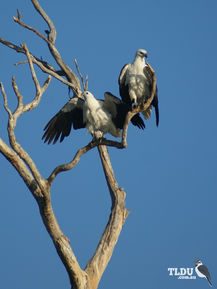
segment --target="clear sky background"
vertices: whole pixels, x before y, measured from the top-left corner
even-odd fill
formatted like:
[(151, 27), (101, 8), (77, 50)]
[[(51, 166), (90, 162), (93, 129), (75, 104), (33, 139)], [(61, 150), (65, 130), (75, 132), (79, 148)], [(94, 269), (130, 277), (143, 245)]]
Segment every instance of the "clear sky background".
[[(99, 285), (100, 289), (120, 288), (131, 289), (147, 288), (152, 289), (166, 288), (171, 289), (210, 288), (205, 279), (182, 280), (169, 276), (168, 267), (194, 267), (193, 261), (197, 256), (208, 266), (215, 289), (217, 282), (217, 118), (216, 112), (217, 102), (217, 4), (216, 0), (172, 0), (80, 1), (76, 0), (50, 1), (41, 0), (40, 3), (56, 25), (57, 33), (56, 45), (66, 63), (74, 69), (73, 59), (77, 58), (81, 72), (89, 76), (89, 89), (98, 98), (103, 98), (104, 91), (109, 91), (118, 96), (118, 76), (123, 65), (133, 60), (136, 50), (142, 48), (148, 51), (148, 60), (156, 72), (159, 94), (160, 124), (156, 129), (154, 114), (146, 124), (146, 129), (141, 131), (131, 125), (128, 132), (128, 146), (126, 150), (109, 149), (111, 160), (119, 186), (127, 190), (126, 206), (131, 212), (127, 219), (110, 262)], [(6, 289), (70, 288), (68, 276), (42, 223), (36, 202), (12, 166), (0, 155), (1, 186), (0, 217), (1, 235), (0, 246), (0, 287)], [(80, 265), (84, 268), (95, 249), (109, 217), (111, 202), (97, 150), (84, 155), (74, 169), (58, 176), (52, 186), (52, 202), (57, 219), (63, 231), (68, 237)], [(22, 116), (17, 123), (16, 131), (17, 139), (32, 157), (44, 177), (48, 176), (55, 166), (70, 161), (78, 148), (90, 142), (90, 136), (85, 130), (73, 131), (63, 143), (49, 146), (41, 141), (44, 125), (69, 99), (67, 87), (53, 79), (36, 110)], [(30, 32), (13, 23), (12, 16), (16, 16), (16, 8), (20, 9), (24, 22), (36, 28), (43, 33), (47, 26), (34, 9), (30, 1), (8, 1), (1, 2), (0, 21), (0, 36), (18, 45), (25, 42), (32, 53), (56, 66), (45, 43)], [(14, 67), (14, 63), (22, 61), (25, 57), (0, 44), (0, 79), (4, 84), (10, 107), (16, 108), (16, 100), (11, 85), (11, 76), (15, 75), (20, 91), (24, 94), (24, 101), (29, 102), (34, 96), (34, 89), (27, 64)], [(7, 117), (0, 97), (0, 137), (7, 141)], [(36, 68), (37, 74), (42, 84), (46, 76)]]

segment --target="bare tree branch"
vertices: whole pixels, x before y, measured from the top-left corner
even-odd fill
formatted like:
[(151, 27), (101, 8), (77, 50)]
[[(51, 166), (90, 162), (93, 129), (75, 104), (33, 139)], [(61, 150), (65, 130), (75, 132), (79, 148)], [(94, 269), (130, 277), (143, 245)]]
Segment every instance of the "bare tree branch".
[(104, 231), (97, 248), (93, 256), (86, 266), (85, 270), (88, 274), (90, 280), (91, 288), (97, 288), (98, 284), (107, 265), (112, 255), (115, 246), (118, 240), (121, 231), (129, 212), (125, 207), (125, 193), (123, 189), (119, 187), (114, 175), (107, 148), (106, 146), (98, 146), (98, 149), (110, 193), (112, 202), (112, 207), (111, 212), (108, 223)]
[(4, 89), (3, 83), (1, 81), (0, 85), (1, 91), (3, 95), (4, 103), (4, 107), (6, 111), (8, 114), (9, 118), (12, 118), (12, 113), (10, 109), (8, 107), (7, 100), (7, 96)]
[(65, 75), (69, 82), (71, 82), (74, 86), (73, 90), (76, 96), (81, 97), (81, 93), (82, 93), (79, 79), (78, 78), (74, 72), (65, 64), (59, 52), (55, 46), (56, 34), (56, 30), (54, 24), (39, 4), (37, 0), (31, 0), (35, 8), (47, 23), (50, 29), (49, 33), (48, 34), (48, 44), (50, 51), (57, 63), (60, 67), (65, 73)]
[[(41, 60), (30, 53), (32, 61), (35, 64), (45, 73), (49, 74), (66, 85), (71, 87), (73, 91), (77, 89), (75, 88), (74, 84), (73, 84), (61, 77), (61, 75), (65, 75), (61, 69), (61, 71), (57, 71), (49, 64), (45, 61)], [(0, 38), (0, 43), (1, 43), (10, 48), (16, 51), (16, 52), (25, 54), (25, 50), (22, 48), (4, 39)], [(15, 64), (18, 65), (22, 63), (26, 63), (29, 61), (22, 61), (22, 62)]]
[(13, 76), (13, 88), (18, 100), (18, 105), (14, 113), (12, 114), (7, 105), (7, 96), (1, 83), (1, 89), (4, 98), (5, 108), (9, 114), (8, 129), (9, 139), (13, 150), (10, 148), (0, 139), (0, 151), (12, 164), (21, 176), (38, 203), (42, 219), (46, 228), (52, 239), (58, 254), (66, 268), (73, 288), (87, 288), (88, 279), (86, 274), (80, 267), (70, 246), (67, 238), (62, 232), (55, 217), (50, 200), (50, 187), (47, 182), (47, 181), (42, 178), (33, 161), (27, 153), (17, 141), (14, 132), (17, 118), (26, 111), (35, 108), (38, 104), (41, 98), (42, 93), (48, 85), (50, 77), (49, 76), (42, 89), (41, 88), (35, 73), (27, 47), (24, 44), (24, 49), (27, 55), (32, 76), (36, 90), (36, 96), (33, 101), (26, 105), (23, 105), (23, 97), (20, 93)]
[(29, 51), (27, 48), (26, 44), (25, 43), (21, 46), (23, 47), (28, 60), (29, 65), (32, 76), (33, 81), (35, 85), (36, 90), (38, 93), (36, 94), (40, 94), (41, 90), (41, 88), (38, 80), (35, 73), (33, 65)]
[(20, 9), (17, 9), (18, 17), (13, 16), (14, 21), (23, 27), (34, 32), (35, 33), (41, 38), (45, 41), (48, 42), (48, 40), (40, 33), (34, 28), (23, 23), (23, 21), (21, 19), (21, 14), (19, 10)]
[(42, 90), (37, 79), (29, 53), (27, 47), (24, 45), (23, 47), (28, 59), (33, 80), (35, 84), (36, 92), (36, 96), (33, 101), (26, 105), (23, 105), (23, 97), (19, 91), (14, 77), (13, 76), (12, 83), (15, 93), (17, 97), (18, 103), (17, 107), (14, 113), (12, 114), (7, 106), (7, 96), (4, 90), (3, 85), (1, 85), (2, 92), (4, 97), (5, 108), (9, 115), (8, 124), (8, 132), (10, 144), (13, 149), (26, 164), (30, 170), (41, 190), (43, 191), (46, 186), (45, 180), (41, 176), (36, 166), (28, 154), (21, 146), (17, 141), (15, 135), (14, 131), (18, 117), (28, 110), (31, 110), (37, 106), (45, 89), (48, 85), (51, 79), (49, 76)]
[(40, 190), (31, 173), (24, 162), (14, 150), (12, 149), (0, 138), (0, 153), (11, 163), (23, 180), (28, 188), (29, 188), (35, 198), (39, 198), (43, 197), (43, 195)]
[(10, 42), (5, 40), (6, 39), (0, 38), (0, 42), (6, 46), (14, 50), (19, 53), (25, 53), (23, 48), (20, 47)]
[(15, 95), (17, 96), (17, 100), (18, 102), (17, 107), (14, 113), (13, 112), (14, 117), (14, 121), (15, 121), (14, 127), (15, 127), (17, 118), (23, 113), (23, 97), (20, 93), (18, 89), (18, 87), (16, 83), (15, 77), (13, 75), (12, 80), (12, 86), (14, 90)]
[(86, 75), (85, 78), (85, 86), (84, 90), (87, 91), (88, 89), (88, 75)]
[(74, 60), (78, 74), (79, 74), (82, 84), (84, 90), (87, 90), (85, 89), (86, 87), (86, 82), (84, 82), (83, 76), (80, 71), (78, 64), (77, 59), (74, 59)]
[(37, 11), (42, 17), (45, 21), (49, 27), (50, 31), (49, 35), (49, 39), (48, 40), (53, 43), (55, 43), (56, 39), (56, 30), (55, 26), (50, 18), (42, 8), (39, 4), (37, 0), (31, 0), (31, 1), (34, 6), (34, 7)]
[(50, 192), (48, 187), (43, 187), (43, 192), (28, 169), (23, 161), (17, 153), (13, 150), (0, 138), (0, 152), (14, 167), (24, 181), (30, 191), (36, 200), (38, 204), (41, 216), (44, 224), (53, 242), (58, 254), (66, 268), (73, 288), (85, 289), (89, 288), (88, 283), (88, 278), (87, 274), (81, 269), (71, 248), (69, 242), (68, 238), (63, 234), (55, 217), (51, 203), (50, 196)]
[(73, 159), (68, 163), (57, 166), (50, 175), (47, 179), (48, 183), (51, 185), (56, 176), (60, 173), (66, 171), (70, 170), (75, 167), (75, 166), (79, 161), (81, 156), (97, 146), (105, 145), (108, 146), (115, 147), (120, 149), (124, 147), (123, 146), (121, 142), (112, 141), (112, 140), (103, 139), (100, 139), (92, 141), (90, 143), (77, 151)]

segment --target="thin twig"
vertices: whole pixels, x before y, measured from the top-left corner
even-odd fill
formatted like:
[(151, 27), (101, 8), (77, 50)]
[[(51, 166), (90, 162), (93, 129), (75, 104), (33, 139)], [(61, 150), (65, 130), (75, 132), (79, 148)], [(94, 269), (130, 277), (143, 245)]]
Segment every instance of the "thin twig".
[(82, 84), (84, 91), (85, 89), (85, 85), (84, 81), (83, 76), (80, 71), (76, 57), (74, 60), (78, 74), (79, 74)]
[(18, 103), (17, 106), (16, 110), (14, 112), (14, 118), (16, 122), (17, 118), (17, 117), (23, 113), (22, 111), (23, 107), (23, 97), (19, 91), (18, 87), (16, 83), (15, 77), (13, 75), (12, 80), (12, 85), (15, 95), (16, 93)]
[(56, 30), (54, 25), (52, 21), (39, 4), (37, 0), (31, 0), (35, 8), (47, 23), (50, 29), (48, 33), (48, 39), (49, 41), (47, 43), (50, 51), (56, 62), (65, 74), (65, 76), (69, 82), (73, 84), (72, 90), (73, 90), (76, 96), (81, 97), (82, 92), (80, 82), (78, 77), (63, 60), (59, 52), (55, 46), (56, 34)]
[[(38, 66), (43, 72), (51, 75), (55, 78), (68, 86), (69, 86), (74, 90), (77, 88), (70, 82), (61, 77), (62, 76), (60, 75), (65, 76), (65, 74), (62, 70), (58, 71), (55, 70), (50, 64), (45, 61), (41, 60), (30, 53), (32, 62)], [(24, 49), (4, 39), (0, 38), (0, 42), (10, 48), (16, 51), (16, 52), (25, 54), (25, 53)], [(27, 63), (29, 61), (25, 61), (22, 63)], [(17, 65), (21, 64), (22, 62), (18, 63), (17, 64)]]
[(41, 88), (41, 93), (43, 94), (47, 88), (52, 78), (51, 74), (50, 76), (49, 74), (43, 85)]
[(61, 77), (60, 74), (57, 73), (45, 67), (41, 62), (42, 61), (39, 61), (34, 58), (32, 58), (33, 63), (35, 63), (40, 68), (41, 68), (42, 71), (48, 74), (49, 74), (55, 78), (68, 86), (72, 88), (73, 91), (76, 90), (77, 86)]
[(6, 39), (0, 38), (0, 42), (6, 46), (14, 50), (19, 53), (25, 53), (23, 48), (20, 47), (10, 42), (5, 40)]
[(41, 38), (45, 41), (48, 42), (47, 38), (45, 37), (39, 32), (34, 28), (28, 25), (24, 24), (22, 20), (21, 19), (21, 14), (19, 10), (20, 9), (17, 9), (18, 17), (13, 16), (14, 21), (23, 27), (29, 30), (34, 32), (35, 33)]
[(29, 65), (33, 81), (35, 85), (35, 89), (36, 89), (38, 95), (40, 94), (41, 90), (41, 88), (38, 80), (36, 76), (32, 61), (29, 51), (25, 43), (21, 46), (23, 47), (28, 60)]
[(13, 117), (12, 114), (11, 110), (8, 108), (7, 101), (7, 96), (4, 89), (3, 83), (1, 81), (0, 86), (4, 101), (4, 107), (8, 114), (10, 119)]
[(56, 40), (56, 30), (55, 26), (50, 18), (42, 8), (39, 4), (37, 0), (31, 0), (31, 1), (35, 8), (45, 21), (49, 27), (50, 29), (50, 31), (48, 37), (49, 42), (52, 42), (54, 44)]
[(28, 63), (28, 61), (26, 59), (25, 61), (21, 61), (17, 63), (13, 64), (16, 66), (20, 66), (19, 65)]
[(88, 75), (86, 75), (85, 78), (85, 91), (89, 90), (88, 89)]

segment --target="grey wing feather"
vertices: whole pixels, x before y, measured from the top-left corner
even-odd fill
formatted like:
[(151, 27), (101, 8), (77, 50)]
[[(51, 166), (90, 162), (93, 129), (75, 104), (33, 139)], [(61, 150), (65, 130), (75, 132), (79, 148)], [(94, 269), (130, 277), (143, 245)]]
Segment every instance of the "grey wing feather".
[(103, 104), (103, 106), (111, 115), (115, 117), (117, 114), (117, 106), (121, 104), (122, 103), (121, 100), (109, 92), (105, 92), (104, 94), (105, 100)]
[[(105, 92), (104, 94), (105, 100), (103, 105), (106, 110), (111, 114), (112, 118), (112, 120), (117, 128), (123, 129), (123, 127), (126, 117), (127, 113), (131, 110), (131, 106), (121, 101), (120, 99), (109, 92)], [(131, 120), (132, 124), (142, 129), (146, 128), (145, 127), (145, 125), (142, 119), (139, 115), (140, 114), (136, 114)]]
[(125, 103), (130, 104), (131, 104), (131, 100), (129, 94), (129, 88), (127, 83), (126, 82), (127, 68), (128, 70), (129, 64), (125, 64), (121, 70), (118, 81), (119, 87), (119, 92), (122, 99)]
[(121, 85), (124, 83), (125, 83), (126, 77), (126, 72), (129, 66), (129, 64), (125, 64), (122, 68), (120, 72), (118, 80), (118, 84)]
[[(147, 85), (149, 90), (149, 94), (151, 98), (151, 94), (153, 87), (153, 74), (149, 67), (150, 66), (145, 66), (143, 70), (143, 72), (145, 76), (147, 81)], [(159, 121), (159, 115), (158, 98), (158, 89), (156, 85), (156, 90), (153, 101), (152, 102), (152, 106), (154, 106), (155, 110), (156, 120), (156, 124), (158, 127)], [(145, 118), (149, 118), (151, 113), (151, 109), (148, 109), (146, 114), (146, 110), (143, 114)]]
[(86, 127), (85, 126), (85, 124), (83, 120), (83, 106), (84, 102), (82, 98), (74, 97), (67, 103), (64, 106), (47, 124), (44, 129), (44, 133), (42, 137), (42, 138), (46, 144), (47, 141), (49, 145), (53, 140), (53, 144), (55, 144), (60, 137), (60, 142), (62, 142), (64, 138), (70, 134), (72, 124), (74, 129), (78, 129)]

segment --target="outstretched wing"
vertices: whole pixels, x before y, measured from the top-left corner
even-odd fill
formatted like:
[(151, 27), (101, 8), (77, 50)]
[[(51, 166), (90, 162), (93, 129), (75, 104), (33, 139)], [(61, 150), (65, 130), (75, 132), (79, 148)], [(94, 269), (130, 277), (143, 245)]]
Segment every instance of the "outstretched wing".
[(119, 91), (121, 98), (123, 101), (124, 102), (130, 105), (131, 105), (131, 100), (129, 94), (129, 88), (127, 83), (126, 82), (126, 78), (127, 70), (130, 64), (126, 64), (126, 66), (125, 64), (121, 70), (118, 80), (119, 87)]
[[(146, 78), (147, 84), (147, 85), (149, 92), (148, 92), (150, 96), (153, 88), (153, 74), (151, 70), (148, 65), (146, 65), (143, 70), (143, 72)], [(159, 121), (159, 115), (158, 98), (158, 90), (156, 85), (156, 91), (153, 99), (152, 104), (153, 105), (155, 109), (156, 120), (156, 124), (158, 127)], [(150, 118), (151, 110), (151, 106), (150, 108), (146, 110), (143, 114), (145, 118)]]
[[(111, 114), (113, 123), (114, 123), (117, 128), (122, 129), (123, 129), (124, 124), (127, 113), (131, 110), (131, 106), (123, 102), (118, 98), (109, 92), (105, 92), (104, 94), (105, 100), (103, 105), (105, 110), (109, 112)], [(132, 124), (142, 129), (146, 128), (145, 127), (145, 125), (142, 119), (139, 115), (140, 114), (136, 114), (131, 120)]]
[(85, 124), (83, 120), (83, 110), (84, 100), (80, 98), (76, 97), (74, 97), (67, 103), (64, 106), (47, 124), (44, 129), (44, 134), (42, 138), (46, 144), (47, 141), (49, 145), (53, 140), (53, 144), (55, 144), (60, 137), (60, 142), (62, 142), (64, 138), (68, 136), (70, 133), (72, 125), (73, 123), (73, 128), (76, 129), (84, 128)]

